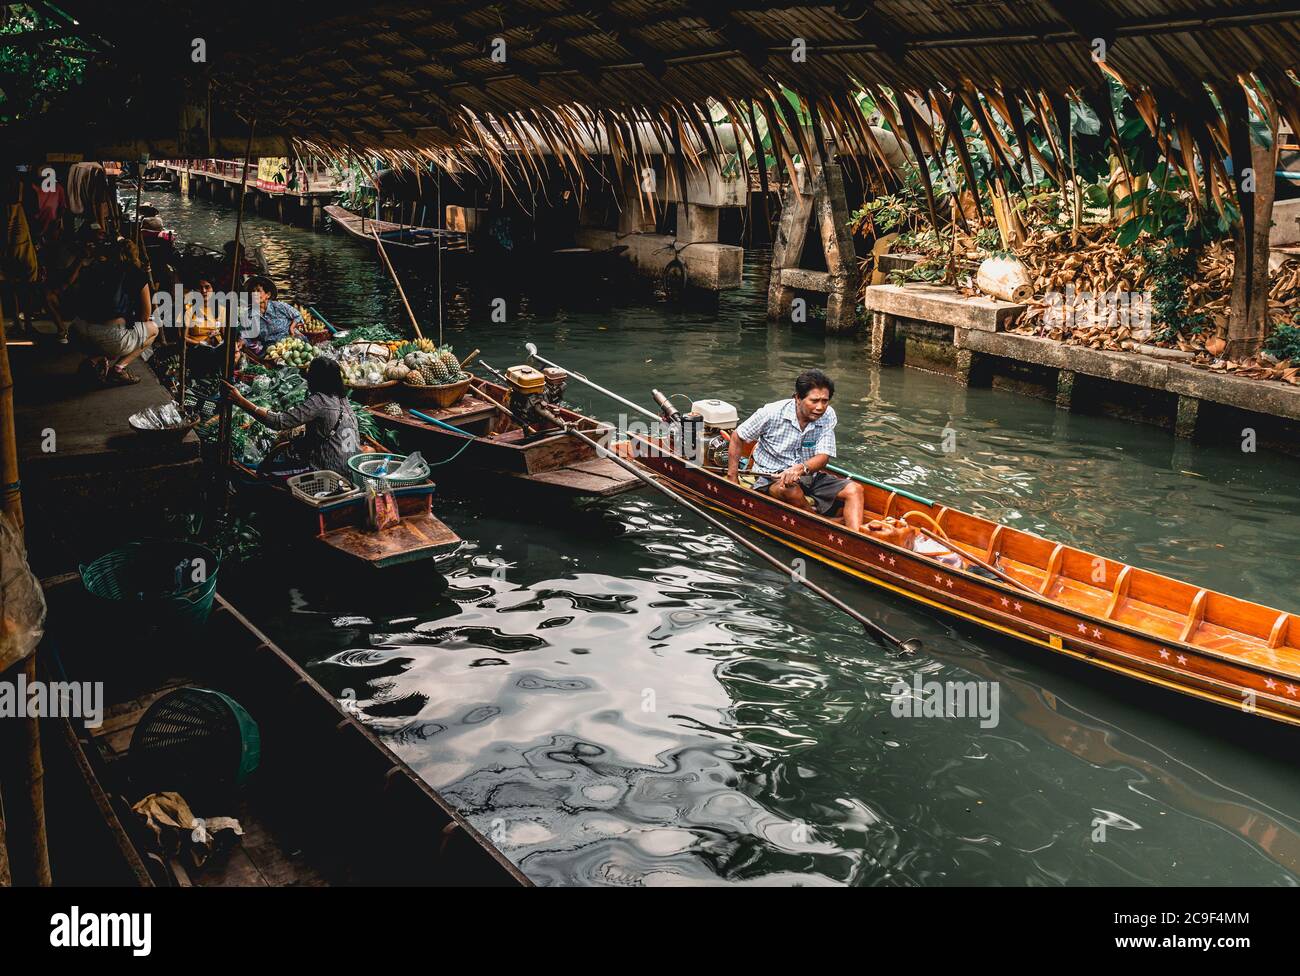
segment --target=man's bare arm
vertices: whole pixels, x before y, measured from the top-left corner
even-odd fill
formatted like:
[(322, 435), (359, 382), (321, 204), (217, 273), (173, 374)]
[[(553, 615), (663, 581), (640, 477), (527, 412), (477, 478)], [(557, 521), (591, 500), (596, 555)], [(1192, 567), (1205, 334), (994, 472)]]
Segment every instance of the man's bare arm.
[(728, 453), (727, 480), (738, 482), (739, 459), (743, 452), (748, 452), (758, 442), (754, 441), (746, 441), (737, 434), (733, 433)]

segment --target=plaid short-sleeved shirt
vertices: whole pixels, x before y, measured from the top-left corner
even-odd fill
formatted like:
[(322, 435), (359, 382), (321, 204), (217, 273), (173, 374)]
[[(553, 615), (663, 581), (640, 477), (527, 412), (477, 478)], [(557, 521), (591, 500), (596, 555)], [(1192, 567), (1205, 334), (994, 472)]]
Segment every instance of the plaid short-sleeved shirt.
[(805, 463), (814, 456), (821, 454), (836, 457), (836, 443), (834, 431), (837, 421), (834, 408), (829, 406), (822, 417), (803, 428), (799, 427), (794, 398), (768, 403), (752, 415), (737, 428), (736, 434), (747, 442), (757, 442), (752, 455), (753, 471), (761, 473), (775, 473), (783, 471), (797, 463)]

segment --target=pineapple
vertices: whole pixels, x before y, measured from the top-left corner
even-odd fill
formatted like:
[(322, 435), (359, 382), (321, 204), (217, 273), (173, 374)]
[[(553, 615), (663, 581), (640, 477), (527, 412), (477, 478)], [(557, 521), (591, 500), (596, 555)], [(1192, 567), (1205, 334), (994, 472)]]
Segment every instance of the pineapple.
[(438, 351), (437, 355), (453, 375), (459, 371), (459, 359), (452, 351), (451, 346), (445, 346)]
[(451, 381), (446, 367), (440, 359), (434, 358), (420, 367), (427, 385), (442, 385)]
[(414, 368), (406, 377), (405, 382), (411, 385), (422, 386), (427, 384), (420, 370)]

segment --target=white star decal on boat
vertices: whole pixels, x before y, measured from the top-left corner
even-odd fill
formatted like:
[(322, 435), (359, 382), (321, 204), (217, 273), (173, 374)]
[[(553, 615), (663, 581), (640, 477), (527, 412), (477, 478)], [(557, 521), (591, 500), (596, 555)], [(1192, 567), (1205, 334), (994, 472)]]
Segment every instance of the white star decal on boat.
[(1022, 611), (1022, 604), (1016, 601), (1013, 605), (1014, 611), (1018, 613)]
[(1005, 597), (1000, 597), (1001, 606), (1006, 607), (1010, 605), (1010, 600)]
[(1286, 687), (1287, 694), (1292, 697), (1296, 697), (1297, 693), (1296, 686), (1288, 684)]
[(1186, 665), (1188, 659), (1182, 654), (1177, 655), (1177, 662), (1181, 665)]
[(1101, 639), (1102, 635), (1099, 629), (1093, 627), (1092, 633), (1092, 637), (1096, 639)]
[(939, 574), (935, 574), (934, 579), (936, 583), (942, 583), (942, 576)]
[(1159, 648), (1159, 654), (1162, 660), (1168, 660), (1170, 655), (1168, 650), (1163, 648)]
[(890, 557), (888, 561), (891, 566), (895, 565), (896, 561), (894, 557)]
[(878, 554), (879, 560), (883, 563), (887, 560), (886, 553), (882, 552)]
[(1275, 688), (1277, 684), (1274, 680), (1269, 677), (1265, 677), (1265, 685), (1267, 689), (1271, 690)]
[(1079, 623), (1077, 626), (1078, 631), (1082, 634), (1087, 634), (1087, 626), (1083, 623)]
[(952, 589), (953, 587), (953, 582), (951, 579), (947, 579), (949, 580), (946, 580), (946, 584), (947, 588)]

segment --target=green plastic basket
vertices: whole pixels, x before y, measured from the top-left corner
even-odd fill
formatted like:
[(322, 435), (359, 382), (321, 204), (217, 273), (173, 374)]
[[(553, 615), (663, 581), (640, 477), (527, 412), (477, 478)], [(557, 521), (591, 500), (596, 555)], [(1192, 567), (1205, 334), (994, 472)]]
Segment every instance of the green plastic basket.
[(188, 686), (163, 695), (148, 708), (133, 731), (129, 753), (134, 783), (142, 790), (175, 790), (194, 801), (227, 797), (231, 790), (244, 784), (259, 765), (261, 752), (260, 730), (255, 720), (236, 700), (218, 691)]
[(132, 543), (110, 552), (79, 568), (83, 583), (89, 593), (105, 603), (111, 612), (161, 637), (184, 636), (202, 627), (210, 613), (217, 586), (219, 558), (212, 550), (192, 542), (163, 541)]

